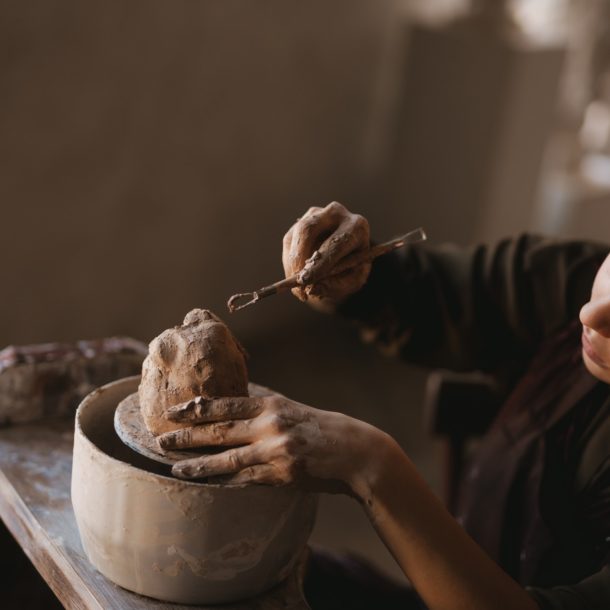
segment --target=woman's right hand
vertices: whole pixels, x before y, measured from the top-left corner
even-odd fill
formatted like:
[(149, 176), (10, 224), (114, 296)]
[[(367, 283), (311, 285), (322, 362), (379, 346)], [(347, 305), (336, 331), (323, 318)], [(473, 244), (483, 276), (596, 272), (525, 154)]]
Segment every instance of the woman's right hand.
[(360, 215), (352, 213), (340, 203), (333, 202), (325, 207), (311, 207), (289, 230), (284, 237), (282, 258), (286, 278), (298, 274), (301, 285), (291, 291), (300, 299), (316, 305), (335, 306), (357, 291), (365, 284), (371, 269), (371, 263), (366, 263), (333, 276), (333, 268), (347, 256), (355, 252), (368, 250), (370, 246), (370, 234), (368, 221)]

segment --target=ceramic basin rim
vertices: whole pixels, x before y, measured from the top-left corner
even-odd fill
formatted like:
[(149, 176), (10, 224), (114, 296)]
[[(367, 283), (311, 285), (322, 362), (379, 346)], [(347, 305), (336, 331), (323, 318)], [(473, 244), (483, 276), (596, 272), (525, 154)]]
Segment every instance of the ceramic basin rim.
[[(75, 437), (78, 436), (90, 450), (102, 459), (114, 464), (131, 469), (151, 480), (155, 480), (162, 479), (166, 481), (170, 481), (175, 484), (180, 484), (186, 487), (231, 490), (238, 490), (253, 486), (246, 484), (230, 484), (208, 483), (194, 481), (181, 479), (171, 476), (154, 473), (113, 457), (98, 447), (88, 436), (83, 429), (81, 423), (81, 418), (84, 411), (88, 408), (90, 403), (100, 394), (108, 389), (118, 386), (132, 384), (139, 381), (141, 377), (139, 374), (134, 376), (122, 378), (103, 385), (90, 392), (81, 402), (76, 410), (75, 421)], [(275, 489), (273, 486), (266, 486), (270, 492)], [(114, 435), (116, 432), (113, 427)]]

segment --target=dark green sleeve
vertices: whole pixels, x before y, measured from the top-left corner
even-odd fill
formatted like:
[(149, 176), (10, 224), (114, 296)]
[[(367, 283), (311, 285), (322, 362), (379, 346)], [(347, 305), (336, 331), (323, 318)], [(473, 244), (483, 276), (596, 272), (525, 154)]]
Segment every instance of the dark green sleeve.
[(531, 353), (543, 338), (575, 318), (580, 308), (588, 299), (595, 274), (608, 250), (608, 246), (580, 241), (563, 241), (528, 235), (505, 240), (492, 247), (483, 245), (469, 248), (418, 245), (380, 257), (375, 261), (367, 285), (340, 307), (339, 313), (361, 323), (364, 337), (394, 354), (418, 363), (461, 370), (494, 370), (504, 362)]
[(541, 610), (610, 610), (610, 567), (606, 566), (599, 572), (572, 586), (564, 586), (547, 589), (530, 588), (528, 591), (538, 604)]

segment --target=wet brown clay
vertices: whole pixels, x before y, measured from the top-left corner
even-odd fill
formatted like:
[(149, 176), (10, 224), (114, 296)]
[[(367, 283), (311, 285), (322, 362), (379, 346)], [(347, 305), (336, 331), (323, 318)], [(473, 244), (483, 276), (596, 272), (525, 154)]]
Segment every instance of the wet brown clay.
[(227, 327), (218, 317), (208, 310), (195, 309), (187, 314), (182, 325), (166, 330), (150, 343), (149, 354), (143, 363), (142, 378), (138, 391), (143, 418), (148, 429), (156, 435), (188, 425), (169, 421), (163, 416), (169, 407), (189, 400), (197, 396), (207, 397), (248, 396), (248, 378), (244, 350)]

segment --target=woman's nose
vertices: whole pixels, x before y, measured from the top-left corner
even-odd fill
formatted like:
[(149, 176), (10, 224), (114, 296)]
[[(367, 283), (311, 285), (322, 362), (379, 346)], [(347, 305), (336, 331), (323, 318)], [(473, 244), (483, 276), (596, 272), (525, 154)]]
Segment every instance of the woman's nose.
[(600, 334), (606, 338), (610, 339), (610, 297), (605, 299), (599, 299), (593, 300), (583, 306), (580, 312), (580, 320), (583, 325), (588, 327)]

